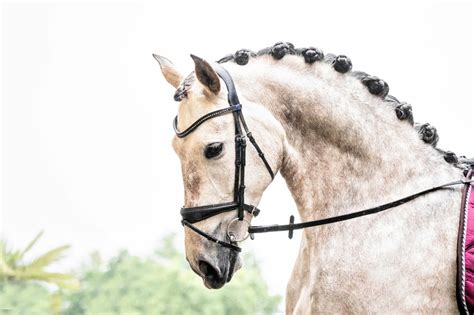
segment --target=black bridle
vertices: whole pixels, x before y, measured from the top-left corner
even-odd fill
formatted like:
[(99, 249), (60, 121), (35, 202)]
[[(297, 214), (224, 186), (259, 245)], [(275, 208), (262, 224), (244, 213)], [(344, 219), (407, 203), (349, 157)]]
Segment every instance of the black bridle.
[[(192, 224), (219, 214), (235, 210), (239, 211), (236, 220), (240, 221), (244, 221), (244, 210), (256, 217), (260, 211), (256, 206), (250, 205), (245, 203), (245, 176), (246, 154), (246, 137), (251, 142), (269, 173), (273, 180), (274, 174), (264, 154), (258, 145), (252, 134), (249, 130), (242, 113), (242, 108), (232, 79), (230, 75), (223, 67), (216, 65), (214, 69), (224, 82), (227, 88), (229, 107), (211, 112), (201, 117), (190, 126), (183, 131), (179, 131), (177, 126), (178, 120), (176, 115), (173, 124), (177, 137), (181, 138), (185, 137), (191, 133), (207, 120), (227, 114), (232, 113), (234, 118), (235, 134), (235, 164), (234, 187), (234, 201), (195, 207), (182, 207), (180, 212), (182, 217), (182, 224), (188, 227), (195, 232), (211, 241), (215, 242), (223, 246), (240, 252), (241, 248), (236, 245), (236, 240), (230, 235), (228, 230), (227, 237), (229, 237), (229, 242), (220, 240), (197, 228)], [(248, 221), (245, 222), (250, 225)]]
[[(193, 124), (183, 131), (177, 129), (178, 117), (175, 117), (173, 124), (177, 137), (181, 138), (185, 137), (191, 133), (207, 120), (227, 114), (232, 113), (234, 118), (235, 132), (235, 154), (234, 200), (230, 202), (194, 207), (182, 207), (180, 212), (182, 217), (182, 224), (198, 234), (211, 241), (236, 251), (240, 252), (241, 248), (237, 246), (237, 242), (229, 232), (229, 226), (236, 221), (245, 221), (248, 225), (248, 235), (252, 236), (255, 233), (261, 233), (281, 231), (289, 231), (288, 237), (292, 238), (294, 230), (323, 225), (352, 219), (376, 213), (396, 207), (429, 193), (456, 185), (472, 185), (474, 180), (466, 178), (430, 188), (397, 200), (375, 207), (342, 215), (294, 224), (294, 216), (290, 216), (290, 224), (282, 225), (250, 226), (250, 222), (244, 219), (244, 210), (256, 217), (260, 211), (256, 206), (246, 204), (244, 200), (245, 186), (246, 141), (247, 137), (254, 147), (273, 180), (274, 174), (269, 164), (245, 122), (242, 110), (233, 81), (229, 73), (221, 65), (215, 65), (214, 69), (227, 86), (229, 107), (211, 112), (196, 120)], [(220, 240), (196, 227), (192, 224), (219, 214), (234, 210), (238, 210), (238, 216), (228, 225), (227, 232), (228, 242)], [(474, 169), (474, 162), (470, 165)]]

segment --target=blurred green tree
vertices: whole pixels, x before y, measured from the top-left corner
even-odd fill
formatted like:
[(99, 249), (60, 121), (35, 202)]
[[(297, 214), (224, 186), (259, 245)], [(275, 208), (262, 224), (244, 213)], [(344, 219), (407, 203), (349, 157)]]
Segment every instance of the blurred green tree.
[(50, 314), (55, 312), (52, 309), (52, 299), (49, 290), (42, 285), (31, 281), (11, 281), (7, 282), (3, 281), (0, 284), (0, 314), (5, 315), (15, 315), (20, 314), (37, 315)]
[[(73, 276), (46, 272), (44, 268), (59, 258), (65, 247), (59, 247), (27, 263), (24, 260), (24, 256), (39, 239), (41, 233), (22, 251), (7, 250), (5, 242), (1, 242), (0, 273), (0, 314), (12, 315), (21, 314), (33, 315), (54, 314), (60, 313), (65, 315), (90, 314), (123, 314), (128, 315), (143, 314), (271, 314), (277, 311), (281, 297), (270, 294), (253, 256), (249, 254), (244, 257), (245, 267), (235, 275), (231, 283), (219, 290), (206, 290), (200, 279), (192, 273), (181, 252), (177, 251), (173, 235), (164, 238), (155, 253), (149, 257), (137, 257), (123, 251), (105, 262), (101, 258), (99, 253), (92, 254), (90, 259), (78, 272), (81, 279), (81, 289), (73, 291), (68, 288), (77, 288), (77, 281)], [(50, 283), (65, 289), (53, 291), (47, 287), (43, 283)]]
[(81, 279), (81, 290), (67, 295), (68, 305), (63, 313), (68, 315), (85, 314), (229, 314), (271, 314), (277, 311), (281, 298), (268, 292), (268, 288), (262, 277), (254, 258), (250, 254), (244, 257), (245, 267), (237, 273), (231, 283), (219, 290), (209, 290), (205, 289), (200, 279), (191, 271), (181, 253), (175, 248), (173, 235), (163, 239), (161, 245), (151, 257), (142, 258), (130, 255), (127, 251), (123, 251), (104, 264), (97, 253), (93, 255), (91, 261), (83, 269)]

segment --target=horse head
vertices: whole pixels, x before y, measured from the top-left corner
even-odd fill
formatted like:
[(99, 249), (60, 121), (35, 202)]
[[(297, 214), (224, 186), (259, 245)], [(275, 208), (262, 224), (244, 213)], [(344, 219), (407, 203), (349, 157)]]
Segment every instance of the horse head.
[[(231, 280), (232, 276), (241, 266), (238, 243), (248, 236), (247, 230), (253, 217), (258, 211), (257, 205), (265, 189), (270, 183), (282, 160), (284, 135), (282, 128), (269, 112), (257, 103), (242, 98), (245, 110), (245, 123), (240, 120), (242, 116), (240, 104), (229, 107), (229, 93), (236, 93), (227, 89), (234, 83), (220, 77), (215, 69), (219, 67), (191, 54), (195, 65), (194, 71), (185, 78), (167, 58), (153, 55), (160, 65), (165, 78), (176, 90), (173, 98), (179, 102), (178, 114), (175, 121), (176, 135), (173, 140), (172, 145), (181, 162), (185, 195), (182, 212), (185, 228), (185, 245), (186, 257), (192, 269), (202, 277), (207, 288), (219, 288)], [(246, 138), (258, 139), (258, 150), (246, 150)], [(262, 163), (263, 151), (267, 156)], [(250, 135), (248, 131), (249, 125), (252, 130)]]

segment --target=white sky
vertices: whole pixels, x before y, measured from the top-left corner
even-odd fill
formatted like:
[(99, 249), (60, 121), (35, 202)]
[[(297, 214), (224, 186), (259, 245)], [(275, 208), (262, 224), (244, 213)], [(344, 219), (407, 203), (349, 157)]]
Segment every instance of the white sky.
[[(445, 1), (408, 3), (399, 2), (321, 1), (233, 1), (226, 5), (222, 2), (196, 1), (151, 2), (123, 1), (49, 3), (13, 1), (2, 5), (2, 70), (2, 170), (1, 235), (17, 246), (22, 246), (43, 228), (46, 232), (37, 252), (62, 244), (72, 244), (72, 249), (62, 267), (78, 266), (93, 249), (110, 256), (123, 247), (137, 254), (149, 254), (164, 234), (175, 231), (182, 238), (179, 211), (184, 199), (179, 162), (170, 145), (173, 133), (171, 123), (178, 106), (172, 99), (173, 90), (163, 78), (156, 62), (150, 55), (154, 52), (166, 56), (187, 72), (192, 70), (190, 52), (213, 61), (242, 47), (257, 50), (278, 41), (291, 41), (297, 46), (315, 46), (336, 54), (348, 54), (355, 68), (379, 76), (389, 83), (393, 95), (413, 105), (415, 121), (434, 123), (440, 134), (439, 147), (474, 156), (473, 55), (473, 6), (468, 1), (460, 2)], [(246, 243), (244, 248), (255, 252), (273, 291), (283, 295), (299, 244), (300, 233), (290, 242), (284, 234), (257, 235), (256, 241)], [(283, 181), (279, 176), (265, 194), (260, 206), (263, 212), (255, 224), (284, 223), (297, 211)]]

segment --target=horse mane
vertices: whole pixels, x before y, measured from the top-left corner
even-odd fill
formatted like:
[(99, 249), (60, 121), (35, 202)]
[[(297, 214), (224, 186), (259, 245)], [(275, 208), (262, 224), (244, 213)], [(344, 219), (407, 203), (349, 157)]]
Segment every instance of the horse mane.
[[(257, 58), (264, 55), (270, 55), (276, 60), (280, 60), (286, 55), (294, 55), (303, 57), (305, 63), (312, 64), (318, 62), (323, 62), (331, 65), (335, 71), (355, 77), (363, 84), (371, 94), (380, 97), (389, 107), (393, 109), (397, 118), (401, 121), (407, 122), (418, 132), (420, 140), (434, 147), (444, 158), (446, 162), (462, 169), (466, 168), (461, 157), (461, 160), (452, 151), (446, 151), (436, 148), (439, 138), (437, 130), (434, 126), (428, 123), (421, 124), (414, 122), (412, 106), (408, 103), (399, 101), (396, 97), (389, 95), (389, 85), (383, 80), (376, 76), (370, 75), (361, 71), (352, 71), (352, 62), (350, 58), (344, 55), (324, 54), (321, 49), (314, 47), (296, 48), (291, 42), (277, 42), (272, 46), (263, 48), (256, 52), (246, 49), (241, 49), (232, 54), (229, 54), (218, 60), (217, 63), (234, 62), (240, 66), (244, 66), (253, 58)], [(196, 79), (193, 72), (186, 77), (176, 91), (174, 97), (175, 101), (179, 101), (186, 97), (187, 92)]]

